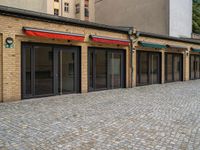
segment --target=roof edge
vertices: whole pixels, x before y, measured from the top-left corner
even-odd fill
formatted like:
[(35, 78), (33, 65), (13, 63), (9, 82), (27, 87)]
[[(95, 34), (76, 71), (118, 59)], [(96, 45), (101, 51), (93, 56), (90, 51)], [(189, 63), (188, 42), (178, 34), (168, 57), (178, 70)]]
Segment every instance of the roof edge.
[(163, 35), (152, 33), (138, 31), (136, 34), (138, 36), (150, 37), (160, 39), (171, 40), (176, 41), (183, 42), (187, 43), (200, 44), (200, 41), (194, 40), (192, 38), (184, 39), (176, 37), (169, 36), (167, 35)]
[(124, 33), (128, 34), (128, 33), (131, 28), (129, 27), (121, 27), (113, 26), (97, 23), (92, 22), (84, 21), (81, 20), (64, 17), (51, 15), (52, 14), (41, 13), (33, 11), (27, 10), (11, 7), (0, 5), (0, 15), (10, 16), (20, 18), (28, 19), (33, 20), (37, 20), (41, 21), (57, 23), (62, 24), (68, 24), (77, 26), (82, 27), (86, 27), (95, 29), (99, 29), (109, 31)]

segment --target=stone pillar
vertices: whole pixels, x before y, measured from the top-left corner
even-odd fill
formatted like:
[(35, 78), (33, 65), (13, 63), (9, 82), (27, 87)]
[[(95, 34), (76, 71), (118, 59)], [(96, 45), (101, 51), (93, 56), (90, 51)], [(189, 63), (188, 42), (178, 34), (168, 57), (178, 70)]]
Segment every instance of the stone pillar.
[(83, 43), (81, 47), (81, 93), (87, 93), (88, 91), (88, 48), (87, 44)]

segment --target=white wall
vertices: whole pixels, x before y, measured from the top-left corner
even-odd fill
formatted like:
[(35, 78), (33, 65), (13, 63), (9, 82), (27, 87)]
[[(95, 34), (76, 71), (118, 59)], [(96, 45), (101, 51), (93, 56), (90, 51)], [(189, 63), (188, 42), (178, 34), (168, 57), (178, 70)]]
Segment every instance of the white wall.
[(33, 11), (42, 12), (46, 13), (47, 11), (47, 0), (0, 0), (0, 5), (2, 5), (12, 7), (23, 9), (31, 10)]
[(169, 34), (170, 36), (181, 37), (191, 37), (192, 29), (192, 0), (170, 0), (170, 6), (169, 23), (170, 24), (169, 29)]

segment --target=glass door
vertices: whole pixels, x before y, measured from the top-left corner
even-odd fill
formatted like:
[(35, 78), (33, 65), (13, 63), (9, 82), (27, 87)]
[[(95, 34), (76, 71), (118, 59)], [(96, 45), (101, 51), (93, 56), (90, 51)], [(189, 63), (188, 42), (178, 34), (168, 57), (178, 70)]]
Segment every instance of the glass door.
[(139, 86), (143, 85), (156, 84), (160, 83), (160, 78), (161, 80), (160, 73), (161, 75), (160, 66), (161, 61), (160, 54), (158, 53), (150, 52), (146, 52), (140, 51), (138, 52), (137, 53), (137, 85)]
[(123, 81), (122, 75), (123, 73), (123, 67), (122, 69), (123, 61), (123, 54), (119, 53), (115, 52), (117, 53), (110, 52), (109, 54), (108, 52), (108, 68), (109, 88), (113, 89), (122, 87)]
[(190, 79), (195, 79), (195, 57), (196, 56), (192, 55), (190, 57)]
[(23, 45), (22, 48), (22, 98), (26, 98), (37, 97), (52, 95), (54, 94), (53, 87), (53, 82), (54, 76), (53, 78), (54, 73), (53, 66), (53, 50), (51, 46), (45, 45)]
[(165, 56), (165, 82), (169, 82), (182, 81), (183, 79), (183, 56), (182, 54), (170, 53), (166, 53)]
[(23, 43), (22, 46), (22, 99), (37, 97), (47, 96), (60, 94), (71, 93), (79, 92), (80, 84), (80, 77), (79, 64), (80, 66), (79, 57), (79, 48), (75, 47), (60, 47), (53, 45), (46, 44), (28, 43)]
[(181, 81), (182, 79), (182, 57), (180, 55), (176, 54), (175, 56), (174, 54), (174, 61), (173, 59), (174, 63), (174, 81)]
[(79, 68), (78, 63), (79, 65), (78, 55), (78, 51), (74, 48), (67, 49), (65, 48), (56, 48), (55, 51), (55, 63), (54, 65), (56, 66), (55, 73), (55, 92), (58, 94), (62, 94), (75, 93), (79, 92), (79, 85), (80, 81), (79, 72)]
[(200, 78), (200, 56), (196, 56), (196, 69), (195, 78), (198, 79)]
[(198, 55), (190, 55), (190, 79), (199, 79), (200, 77), (200, 56)]
[(89, 91), (93, 91), (118, 88), (123, 88), (125, 85), (125, 70), (124, 53), (122, 50), (118, 50), (99, 48), (91, 48), (89, 49), (88, 58), (88, 66), (89, 70), (88, 75), (89, 73), (88, 81), (89, 79), (88, 88), (89, 86)]
[(160, 59), (159, 54), (155, 53), (154, 54), (150, 54), (150, 59), (149, 68), (150, 74), (149, 81), (150, 79), (149, 83), (152, 84), (156, 84), (160, 83), (160, 64), (159, 66), (160, 62)]

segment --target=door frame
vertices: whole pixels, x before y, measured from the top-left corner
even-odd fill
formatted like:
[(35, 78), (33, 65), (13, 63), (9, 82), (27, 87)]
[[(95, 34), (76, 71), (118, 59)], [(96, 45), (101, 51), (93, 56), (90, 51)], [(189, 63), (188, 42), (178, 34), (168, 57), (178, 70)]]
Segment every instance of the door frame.
[[(196, 67), (196, 58), (199, 57), (199, 59), (200, 60), (200, 55), (196, 54), (190, 54), (190, 65), (189, 63), (190, 67), (189, 65), (190, 69), (190, 80), (195, 80), (200, 79), (200, 75), (198, 79), (196, 76), (196, 72), (197, 74)], [(195, 69), (194, 72), (194, 78), (191, 77), (191, 69), (192, 71), (191, 65), (192, 61), (191, 63), (191, 57), (194, 56), (194, 61), (195, 63), (193, 64)], [(200, 65), (199, 66), (199, 72), (200, 70)], [(200, 62), (200, 61), (199, 61), (199, 64)]]
[[(161, 66), (162, 61), (161, 52), (147, 51), (141, 50), (137, 50), (136, 57), (136, 72), (137, 70), (136, 75), (137, 75), (136, 82), (136, 86), (139, 86), (152, 85), (152, 83), (150, 83), (150, 64), (151, 66), (150, 61), (150, 59), (153, 54), (157, 54), (159, 58), (158, 59), (158, 66), (157, 64), (158, 70), (158, 83), (154, 83), (157, 84), (161, 84), (162, 76), (161, 77), (162, 69), (162, 64)], [(147, 65), (146, 63), (147, 67), (147, 83), (141, 83), (141, 68), (140, 61), (141, 59), (140, 54), (142, 53), (146, 53), (147, 55)]]
[[(177, 53), (165, 52), (165, 83), (169, 83), (174, 82), (183, 81), (183, 54), (179, 53)], [(180, 80), (176, 81), (174, 79), (174, 56), (180, 56), (181, 60), (180, 69), (181, 69), (180, 73), (181, 73), (179, 76)], [(168, 61), (166, 58), (168, 57), (168, 54), (171, 54), (172, 56), (172, 81), (167, 81), (167, 71), (168, 71), (166, 63), (167, 65)]]
[[(121, 66), (121, 80), (122, 84), (121, 87), (122, 88), (126, 87), (126, 56), (125, 49), (121, 49), (107, 48), (92, 47), (88, 47), (88, 90), (89, 92), (105, 90), (111, 89), (109, 85), (110, 81), (109, 72), (108, 64), (109, 56), (108, 54), (114, 52), (114, 53), (118, 53), (122, 55)], [(96, 56), (96, 50), (101, 50), (106, 52), (106, 88), (98, 89), (96, 89), (96, 59), (95, 54)], [(91, 50), (93, 53), (93, 64), (92, 66), (93, 70), (92, 79), (93, 85), (92, 83), (93, 89), (90, 88), (90, 62), (91, 62), (90, 58), (90, 54)]]
[[(74, 48), (74, 51), (76, 51), (77, 55), (75, 63), (76, 63), (77, 69), (77, 74), (75, 75), (79, 81), (75, 80), (77, 85), (76, 86), (77, 92), (74, 93), (80, 93), (81, 89), (81, 55), (80, 57), (81, 51), (81, 47), (79, 46), (73, 46), (57, 44), (40, 43), (34, 42), (21, 42), (21, 95), (22, 99), (28, 99), (33, 98), (46, 97), (50, 96), (59, 95), (56, 91), (56, 85), (55, 85), (57, 81), (56, 80), (57, 77), (55, 76), (56, 74), (56, 70), (58, 69), (56, 65), (56, 58), (55, 54), (57, 50), (55, 49), (61, 48), (65, 49), (68, 51), (67, 49), (71, 50), (71, 48)], [(53, 70), (53, 90), (52, 94), (36, 95), (35, 94), (35, 53), (34, 46), (41, 46), (50, 47), (52, 48), (53, 56), (53, 66), (52, 64)], [(25, 52), (26, 48), (30, 48), (31, 56), (31, 86), (32, 94), (30, 95), (26, 95), (26, 59)], [(63, 95), (65, 94), (64, 92)], [(66, 94), (68, 94), (67, 92)]]
[[(54, 53), (54, 85), (55, 83), (54, 87), (54, 91), (55, 95), (59, 95), (68, 94), (76, 93), (80, 92), (80, 61), (79, 57), (80, 59), (80, 54), (78, 48), (79, 47), (70, 47), (69, 51), (67, 48), (68, 47), (62, 46), (57, 46), (53, 49)], [(75, 73), (73, 74), (75, 74), (74, 87), (74, 92), (71, 92), (67, 93), (69, 92), (65, 93), (67, 92), (62, 93), (61, 91), (61, 94), (58, 90), (59, 86), (59, 71), (58, 67), (62, 67), (60, 66), (59, 65), (59, 59), (60, 55), (61, 57), (60, 52), (64, 52), (62, 51), (73, 52), (74, 52), (75, 55), (74, 60), (74, 69)]]

